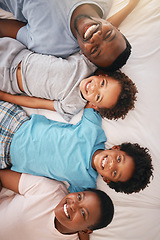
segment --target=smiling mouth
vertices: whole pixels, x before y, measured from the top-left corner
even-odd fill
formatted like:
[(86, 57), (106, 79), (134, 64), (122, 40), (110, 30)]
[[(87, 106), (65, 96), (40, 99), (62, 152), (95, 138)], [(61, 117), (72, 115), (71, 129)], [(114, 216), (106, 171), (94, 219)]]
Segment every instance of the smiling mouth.
[(84, 36), (83, 36), (85, 40), (89, 40), (92, 36), (99, 28), (99, 24), (94, 25), (96, 24), (92, 25), (85, 31)]
[(64, 212), (67, 218), (70, 219), (70, 216), (67, 210), (67, 204), (64, 204)]
[(88, 93), (89, 89), (89, 86), (91, 82), (90, 80), (86, 85), (85, 88), (86, 93)]
[(108, 160), (110, 159), (108, 159), (108, 154), (107, 156), (103, 158), (102, 162), (101, 166), (102, 164), (102, 169), (104, 169), (105, 165), (106, 163), (107, 165), (109, 170), (110, 169), (111, 169), (114, 162), (113, 159)]
[(105, 157), (104, 158), (102, 161), (102, 169), (104, 169), (105, 163), (109, 160), (107, 159), (108, 155)]

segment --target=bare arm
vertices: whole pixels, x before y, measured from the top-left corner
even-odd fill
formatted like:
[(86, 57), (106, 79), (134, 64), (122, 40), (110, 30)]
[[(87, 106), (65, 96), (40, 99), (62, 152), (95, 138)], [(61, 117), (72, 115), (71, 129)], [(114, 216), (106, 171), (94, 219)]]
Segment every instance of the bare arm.
[(20, 28), (26, 25), (26, 23), (21, 22), (17, 20), (9, 19), (0, 19), (0, 37), (8, 37), (15, 38), (16, 40), (17, 33)]
[(19, 186), (19, 182), (21, 175), (21, 173), (15, 172), (8, 169), (3, 169), (5, 170), (0, 170), (0, 178), (2, 186), (3, 187), (4, 187), (17, 193), (19, 193), (18, 186)]
[(20, 95), (14, 95), (1, 91), (0, 92), (0, 100), (6, 101), (12, 103), (26, 107), (33, 108), (41, 109), (45, 109), (55, 111), (52, 100), (42, 99), (43, 98), (32, 97)]
[(128, 4), (118, 12), (112, 16), (108, 19), (106, 20), (112, 23), (115, 27), (118, 27), (123, 21), (133, 10), (139, 2), (141, 0), (130, 0)]

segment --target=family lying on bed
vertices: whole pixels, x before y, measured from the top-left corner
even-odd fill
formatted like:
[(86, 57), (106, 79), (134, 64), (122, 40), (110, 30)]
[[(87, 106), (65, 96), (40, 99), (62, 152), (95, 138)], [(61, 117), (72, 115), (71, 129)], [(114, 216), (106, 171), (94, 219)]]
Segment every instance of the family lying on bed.
[[(137, 89), (134, 83), (123, 73), (119, 70), (126, 62), (131, 52), (131, 47), (127, 40), (116, 28), (135, 7), (139, 1), (132, 0), (121, 10), (107, 21), (101, 18), (108, 14), (112, 1), (88, 1), (56, 1), (48, 1), (49, 6), (42, 0), (38, 2), (24, 1), (23, 6), (18, 1), (0, 0), (0, 7), (13, 13), (17, 20), (0, 20), (0, 49), (1, 64), (0, 111), (1, 154), (0, 169), (0, 177), (2, 186), (21, 194), (24, 198), (14, 195), (19, 206), (26, 204), (26, 209), (20, 211), (22, 221), (17, 232), (8, 231), (11, 236), (21, 236), (22, 232), (27, 239), (37, 238), (76, 239), (78, 232), (81, 239), (87, 239), (87, 234), (97, 229), (107, 226), (112, 220), (114, 212), (113, 204), (109, 196), (101, 191), (91, 189), (96, 188), (96, 182), (98, 174), (102, 176), (104, 181), (117, 192), (131, 193), (138, 192), (148, 186), (153, 169), (150, 155), (147, 148), (142, 147), (138, 144), (124, 143), (119, 146), (114, 146), (110, 149), (105, 149), (106, 136), (101, 126), (103, 117), (110, 119), (124, 118), (130, 110), (134, 109), (136, 98)], [(84, 107), (84, 112), (81, 120), (76, 125), (49, 120), (45, 116), (33, 114), (29, 117), (19, 105), (29, 107), (50, 109), (59, 112), (67, 122)], [(68, 182), (70, 194), (65, 197), (66, 189), (61, 183), (48, 179), (49, 178)], [(0, 209), (3, 218), (4, 208), (14, 207), (3, 199)], [(48, 177), (44, 178), (29, 175), (25, 173)], [(80, 48), (83, 53), (76, 53)], [(17, 38), (20, 42), (16, 40), (8, 37)], [(7, 230), (3, 227), (4, 235)], [(13, 95), (11, 94), (23, 94), (27, 95)]]

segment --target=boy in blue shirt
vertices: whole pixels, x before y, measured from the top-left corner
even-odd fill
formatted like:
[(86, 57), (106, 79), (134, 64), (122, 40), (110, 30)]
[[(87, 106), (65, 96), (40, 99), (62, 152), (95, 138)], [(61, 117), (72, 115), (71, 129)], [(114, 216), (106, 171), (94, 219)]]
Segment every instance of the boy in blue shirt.
[[(96, 188), (96, 180), (99, 173), (108, 184), (115, 183), (115, 185), (120, 183), (122, 185), (115, 191), (121, 191), (127, 193), (137, 192), (146, 187), (152, 174), (152, 168), (151, 159), (147, 149), (141, 147), (137, 144), (130, 144), (114, 147), (110, 150), (105, 150), (106, 137), (101, 125), (102, 120), (100, 114), (92, 108), (85, 108), (83, 116), (80, 122), (75, 125), (58, 122), (48, 119), (44, 116), (34, 114), (29, 117), (22, 108), (16, 105), (1, 101), (0, 108), (0, 120), (1, 126), (0, 130), (1, 138), (1, 156), (0, 167), (1, 169), (9, 167), (15, 171), (44, 176), (62, 181), (66, 181), (70, 184), (69, 191), (79, 191), (88, 188)], [(126, 189), (128, 182), (130, 187)]]

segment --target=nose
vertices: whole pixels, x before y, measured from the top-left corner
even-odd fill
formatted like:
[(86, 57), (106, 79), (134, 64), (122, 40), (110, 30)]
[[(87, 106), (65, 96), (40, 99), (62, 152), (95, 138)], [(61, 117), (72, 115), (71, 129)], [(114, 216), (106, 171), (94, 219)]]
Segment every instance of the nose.
[(101, 31), (99, 30), (100, 31), (96, 31), (95, 34), (94, 32), (90, 41), (92, 43), (100, 44), (102, 40), (101, 35)]
[(70, 208), (73, 212), (77, 212), (76, 211), (78, 207), (78, 205), (77, 201), (72, 201), (70, 204)]
[(113, 163), (114, 163), (113, 159), (110, 159), (109, 165), (109, 169), (113, 169)]
[(95, 92), (96, 88), (96, 84), (93, 80), (90, 84), (90, 90), (93, 92)]
[(113, 155), (109, 155), (108, 158), (108, 163), (109, 169), (110, 169), (114, 170), (117, 166), (116, 155), (112, 154)]

